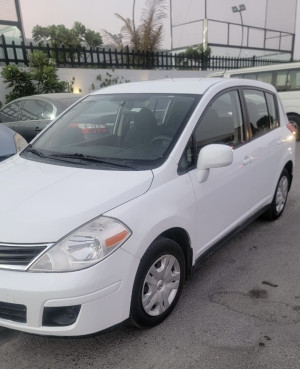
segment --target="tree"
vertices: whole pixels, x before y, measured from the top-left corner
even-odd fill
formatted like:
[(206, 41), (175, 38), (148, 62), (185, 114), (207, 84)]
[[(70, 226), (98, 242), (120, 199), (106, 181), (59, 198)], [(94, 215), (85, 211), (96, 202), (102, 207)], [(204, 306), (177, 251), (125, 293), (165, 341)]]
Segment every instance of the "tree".
[(70, 48), (87, 47), (97, 47), (102, 45), (102, 38), (100, 33), (94, 31), (86, 28), (83, 24), (79, 22), (75, 22), (71, 29), (66, 28), (64, 25), (52, 25), (44, 27), (37, 25), (33, 28), (32, 33), (33, 39), (41, 45), (48, 42), (51, 46), (58, 45), (64, 45)]
[(68, 88), (67, 82), (59, 80), (55, 63), (52, 59), (50, 59), (41, 51), (36, 51), (30, 54), (29, 61), (29, 65), (31, 72), (32, 78), (35, 82), (35, 87), (36, 93), (44, 93), (61, 92), (65, 92)]
[(188, 66), (199, 65), (199, 61), (204, 57), (210, 56), (212, 50), (208, 47), (205, 51), (203, 45), (204, 44), (202, 44), (195, 48), (191, 47), (188, 47), (185, 51), (178, 54), (176, 58), (176, 64), (179, 66)]
[(41, 93), (62, 92), (68, 92), (71, 90), (74, 83), (74, 79), (69, 83), (65, 81), (60, 81), (57, 72), (56, 66), (52, 59), (50, 59), (41, 51), (34, 51), (29, 58), (30, 62), (29, 64), (30, 68), (29, 71), (22, 69), (15, 65), (8, 65), (3, 68), (1, 74), (5, 83), (7, 82), (12, 91), (5, 95), (7, 103), (17, 98)]
[(21, 69), (15, 65), (8, 65), (3, 68), (1, 72), (1, 76), (3, 77), (3, 81), (8, 84), (8, 87), (12, 89), (5, 97), (7, 103), (17, 98), (24, 96), (28, 96), (36, 93), (33, 81), (33, 78), (30, 72)]
[(114, 35), (105, 30), (105, 34), (107, 42), (105, 43), (111, 43), (118, 48), (123, 48), (127, 46), (132, 49), (147, 52), (156, 52), (161, 46), (163, 35), (163, 26), (162, 22), (166, 17), (166, 11), (165, 0), (146, 0), (145, 7), (142, 11), (139, 27), (135, 27), (133, 20), (123, 17), (119, 14), (115, 14), (123, 23), (120, 34)]

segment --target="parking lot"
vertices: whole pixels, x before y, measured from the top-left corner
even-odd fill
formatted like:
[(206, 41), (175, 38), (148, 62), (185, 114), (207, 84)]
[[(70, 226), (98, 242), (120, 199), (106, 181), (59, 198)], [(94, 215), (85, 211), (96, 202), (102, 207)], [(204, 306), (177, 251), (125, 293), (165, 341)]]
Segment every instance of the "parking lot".
[(91, 337), (81, 338), (62, 338), (40, 337), (5, 329), (0, 329), (0, 345), (1, 369), (10, 369), (41, 368), (45, 369), (76, 368), (174, 368), (236, 369), (245, 368), (299, 369), (300, 365), (300, 270), (299, 266), (300, 254), (300, 229), (299, 225), (300, 213), (300, 143), (297, 143), (296, 169), (292, 188), (284, 215), (274, 223), (258, 220), (246, 228), (205, 262), (197, 266), (194, 274), (190, 280), (186, 282), (182, 297), (172, 315), (158, 327), (144, 331), (125, 325), (114, 330)]

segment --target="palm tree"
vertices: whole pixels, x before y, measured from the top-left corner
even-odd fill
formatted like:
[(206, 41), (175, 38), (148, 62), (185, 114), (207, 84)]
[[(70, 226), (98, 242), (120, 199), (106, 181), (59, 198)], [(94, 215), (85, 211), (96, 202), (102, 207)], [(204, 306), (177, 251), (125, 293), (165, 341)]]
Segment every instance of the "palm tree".
[(152, 52), (156, 51), (160, 48), (163, 38), (163, 21), (166, 17), (166, 8), (165, 4), (166, 0), (146, 0), (145, 7), (142, 11), (139, 27), (135, 27), (134, 21), (128, 18), (124, 18), (119, 14), (115, 14), (123, 23), (121, 30), (119, 35), (114, 35), (105, 30), (106, 43), (112, 44), (116, 47), (121, 49), (127, 46), (131, 49), (138, 50), (144, 52)]

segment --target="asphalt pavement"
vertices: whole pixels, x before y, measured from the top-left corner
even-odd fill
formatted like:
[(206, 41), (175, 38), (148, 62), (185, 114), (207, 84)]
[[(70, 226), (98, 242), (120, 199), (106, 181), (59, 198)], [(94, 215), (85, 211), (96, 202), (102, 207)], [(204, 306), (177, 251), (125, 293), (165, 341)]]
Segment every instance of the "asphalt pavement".
[(71, 368), (132, 369), (153, 369), (160, 368), (185, 369), (190, 368), (213, 369), (300, 369), (300, 363), (300, 212), (300, 143), (297, 143), (297, 159), (294, 180), (285, 212), (281, 218), (274, 222), (257, 220), (241, 232), (205, 262), (197, 266), (194, 274), (190, 280), (186, 282), (182, 296), (176, 309), (167, 320), (157, 327), (144, 331), (125, 325), (111, 331), (87, 338), (54, 338), (35, 336), (7, 329), (0, 329), (0, 369), (67, 369)]

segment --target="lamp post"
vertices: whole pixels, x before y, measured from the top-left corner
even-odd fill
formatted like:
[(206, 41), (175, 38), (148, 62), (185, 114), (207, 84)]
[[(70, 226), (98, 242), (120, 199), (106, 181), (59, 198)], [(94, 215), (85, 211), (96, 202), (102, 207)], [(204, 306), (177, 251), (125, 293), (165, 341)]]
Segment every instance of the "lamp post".
[[(239, 12), (241, 20), (242, 30), (241, 47), (243, 46), (244, 31), (243, 22), (242, 11), (245, 11), (246, 9), (246, 8), (245, 4), (241, 4), (238, 6), (233, 6), (232, 8), (232, 12), (235, 13)], [(239, 57), (240, 57), (241, 52), (241, 48), (239, 54), (238, 58)]]
[(205, 0), (204, 7), (204, 11), (203, 28), (203, 38), (202, 36), (203, 51), (206, 53), (208, 46), (208, 27), (207, 10), (207, 0)]
[(132, 17), (133, 29), (135, 32), (135, 0), (133, 0), (132, 13)]

